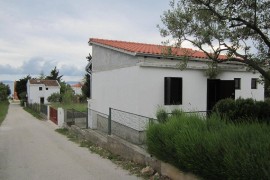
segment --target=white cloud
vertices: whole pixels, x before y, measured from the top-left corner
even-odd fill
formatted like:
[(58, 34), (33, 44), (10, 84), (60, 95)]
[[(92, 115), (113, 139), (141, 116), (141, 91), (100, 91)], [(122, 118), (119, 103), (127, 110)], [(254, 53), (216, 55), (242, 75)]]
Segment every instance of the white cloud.
[(116, 1), (112, 0), (80, 0), (76, 1), (70, 0), (45, 1), (41, 0), (11, 0), (9, 1), (0, 1), (0, 31), (1, 35), (0, 40), (0, 74), (8, 73), (9, 74), (30, 73), (39, 74), (42, 70), (45, 74), (47, 70), (57, 65), (64, 76), (84, 74), (84, 68), (87, 63), (85, 58), (91, 50), (88, 43), (90, 37), (150, 43), (160, 43), (162, 40), (156, 27), (160, 20), (160, 16), (168, 7), (169, 2), (152, 0), (144, 1), (145, 0), (132, 1), (120, 0)]

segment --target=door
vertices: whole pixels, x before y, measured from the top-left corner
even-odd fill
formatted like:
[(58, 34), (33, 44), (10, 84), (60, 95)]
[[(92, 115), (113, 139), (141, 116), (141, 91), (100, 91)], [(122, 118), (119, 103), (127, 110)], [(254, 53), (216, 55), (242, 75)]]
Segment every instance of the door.
[(44, 104), (44, 97), (41, 97), (40, 100), (40, 104)]
[(214, 106), (218, 101), (222, 99), (229, 98), (235, 99), (235, 84), (234, 80), (226, 80), (212, 79), (208, 79), (207, 82), (207, 111), (211, 111)]

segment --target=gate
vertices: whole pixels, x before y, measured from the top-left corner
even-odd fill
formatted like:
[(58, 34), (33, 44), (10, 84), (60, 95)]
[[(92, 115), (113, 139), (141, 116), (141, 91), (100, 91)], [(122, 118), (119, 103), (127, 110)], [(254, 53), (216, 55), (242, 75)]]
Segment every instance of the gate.
[(56, 124), (58, 124), (57, 111), (57, 110), (51, 107), (50, 108), (50, 120)]

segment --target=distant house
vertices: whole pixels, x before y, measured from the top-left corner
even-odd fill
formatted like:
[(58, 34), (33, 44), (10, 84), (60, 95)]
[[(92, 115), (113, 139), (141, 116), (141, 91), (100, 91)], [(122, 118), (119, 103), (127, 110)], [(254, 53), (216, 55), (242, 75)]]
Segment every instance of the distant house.
[(44, 104), (48, 103), (47, 99), (51, 94), (56, 93), (60, 93), (60, 86), (57, 80), (45, 80), (29, 79), (27, 83), (27, 93), (28, 103), (35, 103)]
[(75, 91), (73, 92), (77, 95), (81, 95), (82, 94), (82, 90), (81, 87), (82, 89), (82, 84), (80, 83), (76, 83), (78, 84), (71, 85), (71, 88)]
[[(248, 71), (245, 64), (233, 62), (226, 62), (219, 64), (220, 71), (215, 78), (208, 77), (205, 72), (209, 68), (207, 63), (211, 62), (203, 52), (184, 48), (174, 48), (170, 49), (164, 46), (139, 43), (91, 38), (88, 44), (92, 46), (92, 58), (87, 67), (92, 67), (91, 71), (92, 75), (92, 97), (89, 102), (89, 107), (94, 110), (99, 112), (108, 114), (109, 107), (111, 107), (130, 112), (150, 117), (155, 117), (155, 113), (158, 107), (162, 106), (169, 110), (179, 108), (185, 111), (204, 111), (211, 110), (217, 101), (224, 98), (252, 98), (256, 100), (264, 100), (264, 86), (258, 83), (260, 75), (258, 72)], [(188, 57), (186, 68), (179, 70), (179, 63), (183, 62)], [(220, 59), (225, 59), (225, 56), (220, 56)], [(166, 54), (168, 51), (173, 55)]]

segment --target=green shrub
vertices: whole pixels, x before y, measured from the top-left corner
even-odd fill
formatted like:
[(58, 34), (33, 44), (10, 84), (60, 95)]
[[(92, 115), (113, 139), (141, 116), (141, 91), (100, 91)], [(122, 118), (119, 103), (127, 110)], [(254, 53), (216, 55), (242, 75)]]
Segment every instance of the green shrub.
[(236, 100), (230, 99), (226, 99), (220, 100), (214, 107), (212, 111), (221, 115), (221, 117), (233, 122), (237, 123), (245, 121), (246, 122), (255, 122), (257, 121), (270, 123), (270, 103), (261, 101), (255, 101), (251, 98), (245, 99), (240, 98)]
[(62, 101), (62, 97), (60, 93), (52, 93), (47, 99), (48, 102), (61, 102)]
[(269, 151), (270, 143), (270, 127), (263, 123), (239, 123), (235, 124), (222, 121), (220, 117), (216, 114), (214, 114), (206, 120), (202, 120), (199, 116), (187, 115), (183, 114), (179, 116), (170, 116), (165, 123), (155, 124), (150, 125), (147, 131), (147, 144), (149, 153), (164, 161), (172, 164), (184, 171), (192, 172), (206, 179), (270, 179), (270, 155)]
[(156, 113), (156, 115), (158, 122), (163, 123), (167, 121), (168, 117), (168, 113), (163, 107), (159, 107)]
[(184, 112), (182, 110), (178, 109), (175, 109), (171, 111), (171, 115), (174, 116), (181, 116)]

